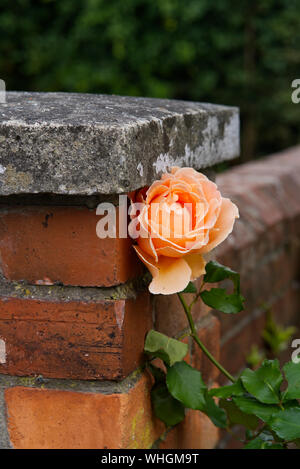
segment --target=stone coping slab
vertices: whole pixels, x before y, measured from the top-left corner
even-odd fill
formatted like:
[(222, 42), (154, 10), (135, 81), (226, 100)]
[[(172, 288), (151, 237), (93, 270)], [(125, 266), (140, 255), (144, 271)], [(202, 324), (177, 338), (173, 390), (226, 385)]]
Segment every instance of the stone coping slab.
[(161, 99), (112, 96), (94, 94), (7, 92), (7, 103), (0, 105), (0, 195), (33, 194), (47, 194), (83, 195), (124, 193), (150, 184), (172, 166), (190, 166), (196, 169), (204, 168), (239, 156), (239, 113), (237, 108), (211, 104)]

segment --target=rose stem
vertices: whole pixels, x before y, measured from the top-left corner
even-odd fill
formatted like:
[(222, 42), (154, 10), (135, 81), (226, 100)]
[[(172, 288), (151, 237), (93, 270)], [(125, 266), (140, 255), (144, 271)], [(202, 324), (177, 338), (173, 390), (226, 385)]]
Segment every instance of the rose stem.
[(186, 303), (184, 298), (182, 294), (178, 292), (178, 296), (182, 305), (189, 323), (190, 328), (191, 332), (190, 334), (191, 336), (203, 352), (208, 358), (220, 371), (222, 373), (233, 383), (237, 382), (236, 381), (234, 377), (220, 364), (208, 350), (198, 337), (195, 326), (192, 316), (190, 308)]

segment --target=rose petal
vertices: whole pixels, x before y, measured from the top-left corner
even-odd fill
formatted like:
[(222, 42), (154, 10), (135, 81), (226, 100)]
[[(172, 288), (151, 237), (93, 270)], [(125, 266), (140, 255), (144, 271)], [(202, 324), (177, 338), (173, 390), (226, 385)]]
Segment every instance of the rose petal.
[(157, 248), (156, 250), (158, 255), (162, 255), (163, 256), (177, 258), (181, 257), (186, 254), (186, 249), (184, 248), (177, 248), (169, 246), (164, 246), (166, 247)]
[(184, 255), (184, 259), (188, 264), (191, 269), (192, 273), (191, 276), (191, 280), (194, 280), (201, 276), (205, 274), (205, 268), (206, 262), (201, 254), (192, 253), (185, 256)]
[(191, 181), (191, 179), (204, 180), (208, 180), (208, 178), (203, 174), (189, 167), (177, 168), (179, 167), (173, 167), (171, 171), (174, 176), (177, 177), (181, 177), (186, 180)]
[(191, 279), (191, 269), (186, 261), (182, 258), (178, 259), (160, 256), (157, 263), (154, 262), (153, 258), (148, 255), (137, 246), (134, 247), (139, 257), (147, 267), (151, 273), (153, 278), (149, 286), (149, 291), (154, 294), (160, 294), (167, 295), (179, 292), (185, 289)]
[(138, 240), (138, 243), (141, 249), (147, 253), (152, 257), (154, 258), (157, 263), (158, 260), (158, 256), (155, 249), (154, 248), (152, 240), (150, 237), (144, 238), (140, 237)]
[(239, 217), (238, 207), (229, 199), (223, 198), (220, 212), (214, 228), (210, 230), (209, 243), (201, 249), (202, 254), (210, 251), (225, 240), (232, 231), (234, 225), (235, 219)]
[(166, 185), (166, 181), (165, 180), (163, 184), (161, 181), (155, 181), (149, 188), (147, 191), (146, 202), (147, 204), (151, 203), (152, 199), (162, 195), (166, 195), (168, 193), (169, 189), (170, 188)]

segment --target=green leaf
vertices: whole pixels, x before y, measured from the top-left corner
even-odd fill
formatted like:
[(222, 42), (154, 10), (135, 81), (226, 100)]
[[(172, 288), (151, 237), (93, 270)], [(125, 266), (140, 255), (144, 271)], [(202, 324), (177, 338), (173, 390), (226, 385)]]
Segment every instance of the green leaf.
[(283, 444), (277, 443), (272, 444), (268, 443), (267, 443), (265, 448), (262, 449), (266, 449), (273, 450), (282, 449), (286, 449)]
[(222, 407), (226, 412), (228, 420), (230, 426), (235, 425), (242, 425), (251, 430), (255, 430), (258, 426), (259, 422), (258, 418), (254, 415), (249, 415), (240, 410), (240, 409), (235, 402), (231, 400), (221, 399), (220, 403), (220, 407)]
[(144, 348), (145, 352), (150, 354), (155, 357), (160, 358), (169, 366), (171, 366), (175, 363), (181, 361), (186, 355), (188, 351), (188, 345), (184, 343), (174, 339), (170, 338), (165, 335), (151, 329), (147, 335)]
[(270, 434), (262, 432), (259, 436), (258, 436), (245, 445), (243, 449), (285, 449), (283, 445), (284, 444), (277, 443), (273, 443), (273, 436)]
[(269, 426), (278, 436), (286, 441), (294, 440), (300, 438), (300, 407), (295, 407), (281, 411), (272, 417), (272, 418), (268, 423)]
[(252, 440), (243, 447), (243, 449), (264, 449), (266, 444), (266, 443), (263, 439), (258, 436)]
[(200, 293), (201, 298), (205, 304), (213, 308), (225, 313), (230, 314), (235, 314), (245, 309), (243, 304), (244, 298), (239, 294), (235, 293), (231, 294), (227, 294), (226, 290), (222, 288), (213, 288), (210, 290), (206, 290)]
[(182, 361), (174, 364), (168, 371), (166, 381), (168, 388), (173, 397), (179, 401), (186, 407), (204, 412), (212, 421), (217, 426), (221, 428), (226, 428), (226, 415), (223, 409), (219, 408), (214, 401), (212, 397), (209, 396), (206, 386), (203, 381), (200, 372), (189, 365), (185, 362)]
[(205, 404), (202, 410), (211, 420), (214, 424), (216, 426), (220, 428), (226, 428), (227, 426), (227, 419), (226, 414), (223, 408), (217, 406), (213, 398), (206, 392), (205, 397)]
[(200, 295), (204, 303), (213, 308), (228, 314), (236, 314), (244, 309), (244, 304), (243, 306), (244, 299), (240, 293), (240, 275), (236, 272), (227, 267), (224, 266), (215, 261), (210, 261), (206, 266), (206, 273), (204, 277), (204, 282), (209, 283), (213, 283), (228, 279), (232, 280), (234, 286), (234, 290), (233, 294), (227, 294), (226, 290), (222, 288), (213, 288), (209, 291), (205, 290)]
[(206, 386), (203, 381), (200, 372), (189, 365), (185, 362), (182, 361), (174, 364), (168, 371), (166, 381), (168, 389), (174, 398), (179, 400), (184, 406), (196, 410), (202, 410), (206, 405), (205, 396)]
[(244, 370), (241, 376), (242, 382), (246, 390), (259, 400), (260, 402), (268, 404), (280, 403), (280, 387), (283, 380), (280, 370), (278, 360), (264, 360), (260, 368), (254, 371), (249, 369)]
[(223, 398), (228, 398), (234, 396), (241, 396), (245, 393), (245, 389), (244, 389), (240, 380), (237, 381), (237, 382), (231, 385), (223, 386), (224, 387), (214, 388), (209, 390), (209, 395), (212, 396)]
[(283, 399), (285, 400), (296, 399), (300, 399), (300, 363), (287, 362), (283, 368), (286, 378), (288, 382), (288, 386), (287, 388), (283, 393)]
[(191, 282), (189, 282), (189, 284), (187, 286), (181, 293), (197, 293), (197, 289), (193, 283)]
[(209, 283), (214, 283), (222, 281), (226, 279), (230, 279), (233, 281), (235, 292), (240, 293), (240, 276), (238, 273), (223, 265), (222, 265), (216, 261), (211, 261), (206, 264), (206, 273), (204, 277), (204, 282)]
[(177, 400), (173, 398), (169, 392), (167, 387), (165, 383), (161, 383), (153, 387), (151, 394), (152, 403), (155, 415), (161, 420), (168, 426), (172, 426), (177, 424), (183, 420), (185, 416), (185, 409), (183, 405)]
[(280, 408), (275, 405), (270, 405), (264, 404), (258, 401), (254, 398), (249, 396), (245, 397), (233, 397), (233, 400), (238, 407), (241, 411), (247, 414), (252, 414), (254, 415), (266, 423), (274, 415), (280, 412)]

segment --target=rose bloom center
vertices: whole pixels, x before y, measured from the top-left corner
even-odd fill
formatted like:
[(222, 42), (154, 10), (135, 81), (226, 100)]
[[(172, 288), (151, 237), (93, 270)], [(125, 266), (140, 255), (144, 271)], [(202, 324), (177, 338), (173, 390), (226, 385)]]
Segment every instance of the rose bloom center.
[(154, 232), (165, 238), (179, 238), (183, 237), (185, 233), (191, 231), (192, 227), (191, 204), (183, 204), (178, 202), (178, 197), (174, 196), (167, 199), (152, 203), (150, 207), (150, 224)]

